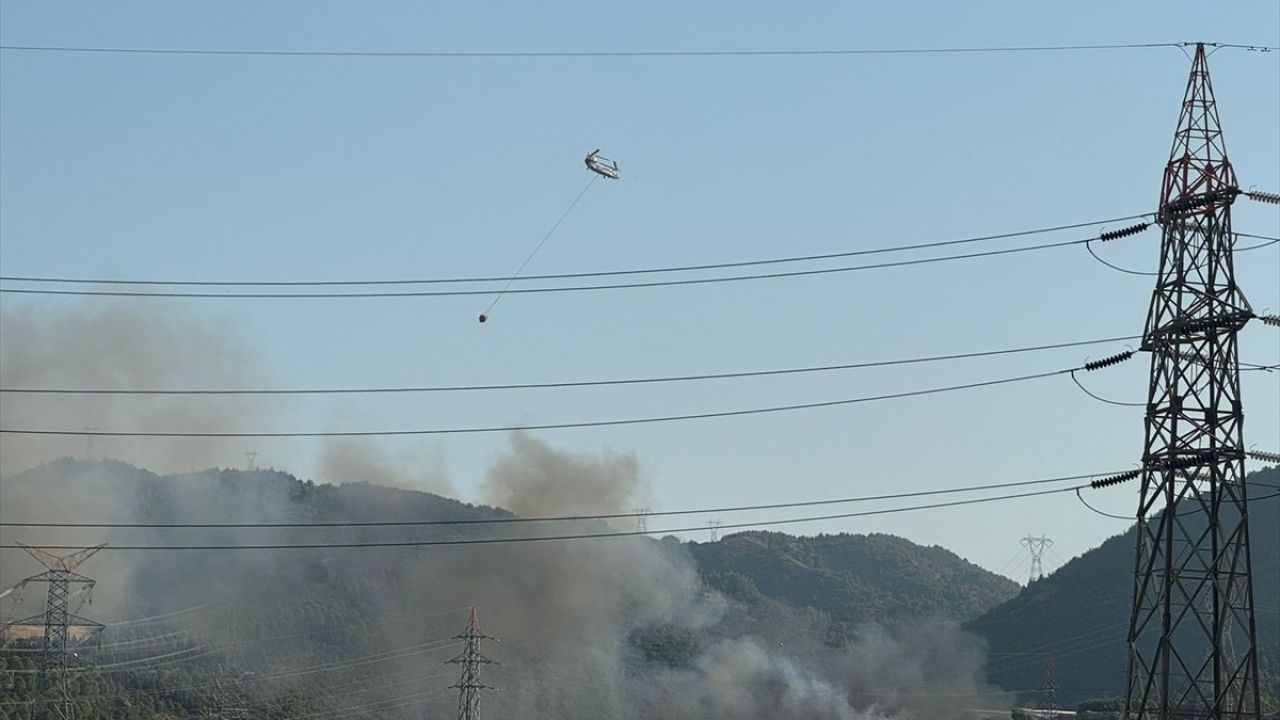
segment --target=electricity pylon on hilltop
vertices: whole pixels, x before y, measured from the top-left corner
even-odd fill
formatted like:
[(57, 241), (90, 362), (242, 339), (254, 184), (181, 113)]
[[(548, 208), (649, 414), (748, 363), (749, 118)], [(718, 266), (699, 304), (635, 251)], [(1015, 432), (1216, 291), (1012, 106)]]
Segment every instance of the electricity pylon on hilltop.
[(71, 667), (76, 661), (71, 651), (73, 629), (84, 629), (80, 642), (101, 631), (105, 625), (82, 617), (70, 611), (70, 604), (74, 598), (91, 593), (95, 584), (94, 580), (78, 573), (76, 569), (106, 545), (100, 545), (59, 556), (38, 548), (16, 543), (47, 569), (43, 572), (27, 578), (17, 585), (14, 590), (36, 582), (48, 584), (47, 600), (44, 612), (3, 624), (5, 630), (16, 627), (39, 627), (44, 630), (37, 662), (37, 691), (42, 693), (52, 691), (57, 694), (56, 710), (64, 720), (72, 719), (70, 677)]
[(1128, 637), (1128, 663), (1125, 717), (1131, 720), (1239, 720), (1260, 718), (1257, 652), (1252, 590), (1237, 341), (1237, 333), (1254, 315), (1235, 281), (1232, 251), (1231, 206), (1241, 191), (1226, 155), (1203, 44), (1196, 49), (1170, 157), (1165, 170), (1157, 220), (1163, 229), (1159, 270), (1141, 346), (1151, 357), (1140, 502), (1138, 507), (1134, 594)]
[(1024, 538), (1020, 539), (1020, 544), (1028, 550), (1031, 561), (1029, 577), (1029, 584), (1043, 578), (1044, 574), (1042, 560), (1044, 552), (1054, 544), (1053, 540), (1043, 536), (1037, 538), (1029, 534)]
[(468, 625), (464, 631), (454, 638), (464, 641), (464, 648), (462, 653), (446, 663), (463, 665), (462, 676), (450, 689), (459, 689), (458, 720), (479, 720), (479, 711), (480, 691), (490, 689), (497, 689), (481, 683), (480, 672), (483, 665), (496, 663), (480, 653), (480, 641), (493, 638), (482, 633), (476, 608), (472, 607), (469, 613)]

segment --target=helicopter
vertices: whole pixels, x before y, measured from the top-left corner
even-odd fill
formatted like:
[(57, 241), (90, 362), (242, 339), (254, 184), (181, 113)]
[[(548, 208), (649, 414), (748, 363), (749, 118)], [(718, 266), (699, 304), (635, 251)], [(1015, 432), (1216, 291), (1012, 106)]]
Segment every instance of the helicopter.
[(597, 149), (586, 156), (585, 161), (586, 167), (591, 171), (607, 179), (619, 179), (620, 172), (616, 161), (610, 159), (599, 155), (600, 150)]

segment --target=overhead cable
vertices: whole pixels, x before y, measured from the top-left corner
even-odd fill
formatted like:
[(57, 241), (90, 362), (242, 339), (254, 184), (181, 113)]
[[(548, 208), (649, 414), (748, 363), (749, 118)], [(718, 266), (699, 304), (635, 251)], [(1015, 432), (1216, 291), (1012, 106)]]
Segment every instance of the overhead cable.
[(279, 437), (341, 437), (475, 434), (504, 432), (622, 426), (745, 416), (813, 409), (929, 395), (1030, 381), (1069, 373), (1080, 368), (1058, 370), (948, 386), (859, 397), (733, 410), (605, 420), (495, 426), (386, 430), (245, 432), (241, 431), (209, 432), (187, 431), (116, 431), (84, 429), (80, 430), (0, 427), (2, 434), (68, 436), (133, 437), (173, 438), (244, 437), (268, 438)]
[(82, 278), (18, 275), (0, 275), (0, 281), (45, 284), (79, 284), (157, 286), (226, 287), (314, 287), (381, 286), (521, 282), (612, 277), (729, 269), (827, 260), (928, 249), (1071, 230), (1148, 217), (1150, 213), (1129, 216), (948, 240), (880, 247), (868, 249), (717, 263), (664, 266), (649, 268), (525, 275), (420, 278), (396, 279), (298, 280), (217, 280)]
[[(823, 275), (911, 266), (1033, 252), (1083, 244), (1094, 239), (1090, 238), (970, 253), (860, 265), (743, 275), (591, 285), (561, 285), (507, 289), (504, 294), (535, 294), (615, 290), (700, 285)], [(120, 297), (208, 298), (213, 299), (313, 299), (320, 298), (343, 299), (361, 298), (448, 297), (491, 295), (492, 289), (384, 291), (358, 292), (289, 292), (285, 293), (160, 291), (49, 289), (3, 287), (0, 293), (42, 295)]]
[[(367, 542), (325, 543), (168, 545), (107, 545), (103, 551), (188, 550), (212, 551), (217, 550), (340, 549), (515, 544), (630, 537), (682, 533), (705, 532), (706, 526), (654, 530), (615, 531), (532, 536), (468, 538)], [(722, 530), (756, 528), (872, 516), (972, 505), (1007, 500), (1050, 495), (1073, 491), (1086, 485), (910, 506), (816, 516), (724, 524), (718, 527)], [(41, 549), (51, 550), (72, 549), (79, 546), (41, 545)], [(18, 545), (5, 543), (0, 549), (18, 549)]]
[(889, 500), (974, 492), (1072, 481), (1095, 477), (1101, 473), (1090, 473), (1061, 477), (921, 491), (830, 499), (719, 507), (618, 513), (523, 517), (519, 516), (494, 518), (434, 520), (339, 521), (331, 522), (232, 523), (122, 523), (100, 522), (0, 522), (0, 527), (47, 528), (144, 528), (148, 529), (197, 528), (274, 528), (385, 527), (416, 526), (442, 526), (597, 521), (646, 517), (733, 513), (740, 512), (785, 509)]
[[(148, 55), (362, 58), (512, 59), (637, 58), (758, 57), (805, 57), (828, 56), (965, 54), (1067, 52), (1191, 47), (1196, 44), (1188, 42), (1157, 42), (1153, 43), (1130, 43), (938, 47), (846, 48), (700, 49), (576, 50), (325, 50), (239, 49), (11, 44), (0, 45), (0, 50), (13, 52)], [(1210, 47), (1231, 48), (1267, 52), (1276, 47), (1212, 43)]]
[(369, 394), (517, 390), (648, 384), (771, 376), (928, 363), (1044, 351), (1140, 339), (1140, 335), (1115, 337), (964, 353), (957, 353), (888, 360), (776, 369), (593, 380), (495, 384), (489, 383), (425, 386), (386, 386), (307, 388), (224, 388), (220, 389), (164, 388), (138, 388), (0, 387), (0, 393), (21, 394), (88, 395), (286, 395)]

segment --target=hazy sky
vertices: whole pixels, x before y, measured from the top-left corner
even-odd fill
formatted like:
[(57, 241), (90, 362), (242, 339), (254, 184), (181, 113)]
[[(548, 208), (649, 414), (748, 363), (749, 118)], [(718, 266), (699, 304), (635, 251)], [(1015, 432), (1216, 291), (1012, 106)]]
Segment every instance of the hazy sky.
[[(759, 258), (941, 240), (1133, 214), (1154, 209), (1189, 64), (1177, 48), (1066, 53), (908, 56), (517, 59), (327, 58), (0, 53), (0, 263), (5, 274), (214, 279), (326, 279), (509, 274), (588, 180), (581, 157), (598, 146), (622, 164), (622, 181), (596, 183), (529, 268), (529, 272), (596, 270)], [(485, 326), (475, 322), (488, 298), (319, 300), (136, 300), (154, 309), (228, 324), (283, 386), (498, 383), (785, 367), (982, 350), (1141, 333), (1152, 280), (1109, 270), (1076, 248), (914, 268), (696, 287), (506, 297)], [(1193, 3), (891, 3), (865, 10), (852, 3), (334, 3), (50, 3), (7, 0), (0, 8), (3, 44), (248, 49), (399, 50), (551, 50), (861, 48), (1205, 41), (1280, 45), (1280, 7), (1275, 2)], [(942, 396), (737, 419), (540, 433), (558, 448), (635, 452), (648, 480), (654, 509), (810, 499), (1125, 469), (1142, 453), (1141, 409), (1100, 405), (1060, 378)], [(1056, 370), (1123, 349), (1123, 344), (935, 365), (637, 388), (335, 398), (291, 403), (265, 420), (243, 419), (244, 430), (386, 429), (590, 420), (819, 401)], [(1064, 496), (788, 529), (896, 533), (1000, 569), (1026, 532), (1050, 535), (1066, 558), (1123, 529)], [(1280, 191), (1280, 55), (1222, 49), (1210, 59), (1228, 150), (1243, 186)], [(385, 441), (388, 456), (442, 459), (462, 496), (476, 499), (483, 472), (508, 442), (501, 434)], [(1246, 443), (1280, 450), (1280, 373), (1246, 374)], [(1239, 256), (1237, 277), (1256, 309), (1280, 310), (1280, 250), (1274, 247)], [(317, 469), (317, 444), (245, 440), (263, 463), (310, 475)], [(1088, 378), (1096, 392), (1125, 402), (1144, 399), (1146, 359)], [(1160, 235), (1151, 232), (1101, 248), (1112, 261), (1134, 269), (1153, 269)], [(1243, 360), (1277, 362), (1280, 335), (1255, 323), (1242, 336)], [(1237, 231), (1280, 234), (1275, 207), (1238, 202)], [(1096, 497), (1108, 511), (1132, 513), (1135, 485)], [(9, 312), (95, 301), (2, 297)]]

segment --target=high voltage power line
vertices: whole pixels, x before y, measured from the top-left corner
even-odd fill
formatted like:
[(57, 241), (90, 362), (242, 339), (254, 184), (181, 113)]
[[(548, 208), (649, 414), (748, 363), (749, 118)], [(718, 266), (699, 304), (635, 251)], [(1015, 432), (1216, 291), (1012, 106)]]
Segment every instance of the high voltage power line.
[[(1099, 237), (1077, 239), (995, 250), (859, 265), (753, 274), (591, 285), (558, 285), (530, 288), (526, 287), (505, 289), (503, 294), (538, 294), (636, 289), (716, 284), (824, 275), (912, 266), (1025, 253), (1093, 243)], [(329, 299), (424, 297), (453, 297), (493, 295), (494, 289), (368, 291), (364, 292), (218, 292), (50, 289), (0, 287), (0, 293), (67, 296), (233, 299)], [(661, 270), (605, 271), (593, 275), (615, 275), (682, 271), (690, 268)], [(913, 247), (904, 247), (837, 254), (841, 256), (899, 251)], [(799, 261), (799, 258), (765, 261), (755, 264)], [(58, 279), (41, 278), (30, 282), (64, 282)], [(395, 284), (424, 283), (429, 281), (387, 281)], [(954, 244), (974, 241), (967, 239), (960, 241), (950, 241), (940, 244)], [(383, 281), (355, 281), (364, 286)], [(462, 280), (438, 280), (430, 282), (466, 282)], [(112, 284), (133, 284), (126, 281), (111, 281)], [(152, 284), (173, 285), (178, 283), (157, 282)], [(218, 283), (188, 283), (192, 285), (209, 285)], [(557, 277), (574, 277), (574, 274), (563, 274)], [(311, 284), (335, 284), (315, 282)]]
[[(1152, 214), (1148, 213), (1103, 220), (933, 242), (880, 247), (871, 249), (741, 261), (615, 270), (556, 273), (531, 275), (341, 280), (208, 280), (174, 279), (85, 278), (25, 275), (0, 275), (0, 281), (27, 284), (160, 286), (173, 287), (362, 287), (515, 282), (616, 277), (726, 269), (807, 262), (926, 249), (1041, 234), (1143, 218)], [(1262, 235), (1236, 232), (1235, 236), (1267, 241), (1260, 244), (1236, 248), (1236, 252), (1251, 251), (1280, 243), (1280, 238)]]
[[(751, 261), (641, 269), (554, 274), (537, 276), (328, 281), (223, 281), (80, 279), (36, 276), (3, 276), (0, 281), (36, 284), (93, 284), (206, 287), (336, 287), (498, 282), (628, 276), (765, 265), (897, 252), (1050, 232), (1062, 228), (1048, 228), (1021, 232), (867, 250)], [(590, 285), (560, 285), (504, 289), (502, 294), (537, 294), (653, 288), (726, 283), (814, 276), (870, 270), (886, 269), (1007, 255), (1083, 245), (1093, 253), (1089, 243), (1107, 239), (1101, 236), (995, 250), (859, 265), (753, 274)], [(418, 297), (453, 297), (491, 295), (494, 289), (364, 291), (360, 292), (203, 292), (189, 291), (56, 289), (0, 287), (0, 293), (67, 296), (233, 299), (342, 299)], [(1280, 239), (1238, 250), (1253, 250), (1277, 243)], [(1095, 258), (1114, 269), (1131, 272), (1110, 264), (1094, 254)]]
[(206, 528), (230, 529), (239, 528), (298, 528), (440, 526), (599, 521), (645, 517), (741, 512), (795, 508), (901, 499), (973, 492), (1066, 482), (1109, 475), (1113, 473), (1089, 473), (1033, 480), (968, 486), (962, 487), (833, 499), (671, 510), (647, 510), (643, 512), (443, 520), (416, 520), (258, 523), (77, 523), (47, 522), (0, 522), (0, 527), (51, 528), (135, 528), (139, 529)]
[(0, 393), (71, 395), (159, 395), (163, 396), (200, 395), (303, 395), (413, 393), (539, 389), (628, 385), (760, 377), (918, 364), (1026, 353), (1134, 340), (1141, 336), (1121, 336), (1116, 337), (963, 353), (957, 353), (889, 360), (789, 368), (594, 380), (496, 384), (468, 384), (427, 386), (296, 388), (248, 388), (234, 389), (148, 388), (144, 389), (25, 387), (0, 387)]
[[(143, 396), (239, 396), (391, 394), (542, 389), (619, 386), (765, 377), (847, 370), (888, 367), (1000, 356), (1078, 347), (1139, 339), (1141, 336), (1119, 336), (1093, 340), (1077, 341), (964, 353), (958, 353), (889, 360), (788, 368), (594, 380), (551, 381), (546, 382), (471, 384), (427, 386), (388, 386), (301, 388), (132, 388), (8, 387), (0, 387), (0, 394)], [(1243, 371), (1269, 371), (1279, 369), (1280, 365), (1240, 362)]]
[(37, 429), (33, 428), (0, 428), (0, 433), (22, 435), (177, 438), (247, 437), (268, 438), (291, 437), (341, 437), (473, 434), (538, 430), (568, 429), (634, 425), (745, 416), (838, 406), (922, 396), (1024, 382), (1093, 369), (1094, 361), (1085, 365), (1057, 370), (933, 388), (850, 398), (733, 410), (606, 420), (514, 425), (394, 430), (261, 432), (134, 431)]
[(1144, 213), (1121, 217), (949, 240), (881, 247), (870, 249), (740, 261), (669, 266), (650, 268), (527, 275), (419, 278), (401, 279), (327, 280), (276, 280), (272, 281), (160, 279), (77, 278), (38, 276), (0, 276), (0, 281), (48, 284), (82, 284), (219, 287), (318, 287), (411, 285), (519, 282), (626, 276), (726, 269), (827, 260), (934, 248), (1057, 232), (1145, 218), (1154, 213)]
[[(423, 540), (323, 543), (147, 545), (127, 545), (117, 544), (104, 546), (102, 551), (189, 550), (213, 551), (232, 550), (337, 549), (522, 544), (546, 542), (631, 537), (680, 533), (704, 532), (707, 527), (700, 525), (695, 527), (682, 527), (643, 531), (617, 531), (505, 537), (463, 538)], [(1088, 484), (1051, 489), (909, 506), (824, 515), (721, 524), (720, 529), (725, 530), (766, 527), (902, 513), (974, 505), (1000, 501), (1058, 494), (1088, 488)], [(40, 545), (40, 549), (51, 550), (77, 549), (83, 546)], [(16, 549), (19, 545), (5, 544), (0, 549)]]
[[(442, 58), (462, 59), (471, 58), (512, 59), (553, 58), (667, 58), (690, 57), (803, 57), (826, 56), (963, 54), (1066, 52), (1193, 47), (1195, 42), (1155, 42), (1150, 43), (1069, 44), (1045, 45), (944, 47), (930, 48), (827, 48), (805, 49), (790, 48), (733, 50), (729, 49), (581, 50), (482, 50), (476, 51), (454, 50), (386, 50), (382, 51), (344, 50), (217, 49), (99, 46), (37, 45), (0, 45), (0, 50), (12, 52), (102, 54), (279, 57), (382, 58)], [(1209, 47), (1262, 52), (1280, 50), (1273, 46), (1224, 43), (1207, 43)]]
[[(504, 294), (535, 294), (632, 289), (700, 285), (823, 275), (939, 263), (944, 262), (1024, 253), (1084, 244), (1097, 238), (1086, 238), (980, 252), (861, 265), (744, 275), (607, 284), (558, 286), (507, 289)], [(329, 298), (335, 299), (416, 297), (448, 297), (492, 295), (493, 289), (417, 291), (339, 292), (324, 293), (308, 292), (273, 293), (249, 292), (219, 293), (213, 292), (135, 291), (101, 290), (66, 290), (19, 288), (0, 288), (0, 293), (46, 295), (236, 299), (306, 299)]]

